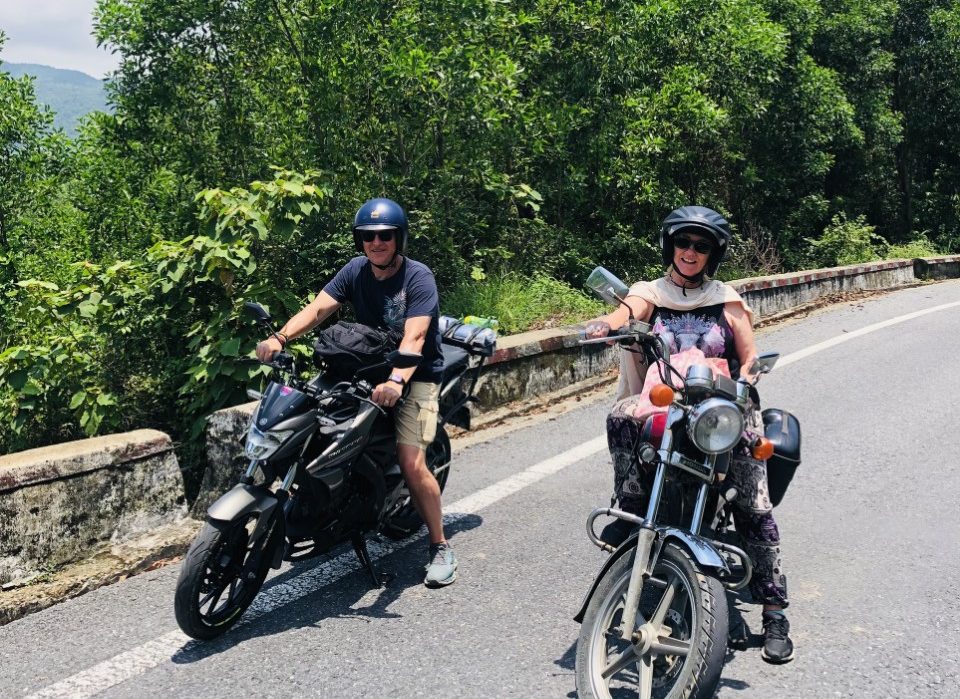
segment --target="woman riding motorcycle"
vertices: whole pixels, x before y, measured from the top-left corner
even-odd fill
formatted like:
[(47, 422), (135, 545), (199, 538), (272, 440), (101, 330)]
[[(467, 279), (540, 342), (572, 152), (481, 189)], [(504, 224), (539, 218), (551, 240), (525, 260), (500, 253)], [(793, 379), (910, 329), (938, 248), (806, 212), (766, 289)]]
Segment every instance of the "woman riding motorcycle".
[[(754, 341), (752, 312), (734, 288), (712, 279), (725, 255), (731, 239), (730, 225), (720, 214), (703, 206), (685, 206), (672, 211), (663, 221), (659, 236), (666, 276), (651, 282), (640, 282), (631, 286), (623, 306), (587, 324), (587, 337), (605, 337), (612, 328), (621, 328), (631, 317), (651, 324), (654, 332), (667, 339), (672, 355), (671, 362), (683, 371), (689, 363), (708, 363), (715, 371), (734, 378), (758, 356)], [(789, 637), (789, 624), (783, 611), (788, 605), (786, 581), (780, 556), (780, 537), (770, 501), (765, 460), (760, 462), (744, 451), (733, 458), (727, 477), (740, 494), (734, 503), (734, 522), (754, 566), (750, 589), (755, 602), (763, 604), (764, 645), (762, 655), (768, 662), (783, 663), (793, 659), (793, 644)], [(607, 419), (608, 442), (613, 461), (615, 493), (623, 510), (642, 516), (645, 510), (643, 469), (634, 450), (642, 441), (641, 430), (646, 418), (657, 410), (647, 398), (651, 387), (661, 382), (656, 366), (650, 366), (645, 373), (641, 354), (623, 351), (617, 401)], [(615, 546), (629, 534), (625, 520), (617, 520), (605, 529), (602, 538)], [(748, 428), (762, 435), (763, 427), (759, 409), (749, 417)]]

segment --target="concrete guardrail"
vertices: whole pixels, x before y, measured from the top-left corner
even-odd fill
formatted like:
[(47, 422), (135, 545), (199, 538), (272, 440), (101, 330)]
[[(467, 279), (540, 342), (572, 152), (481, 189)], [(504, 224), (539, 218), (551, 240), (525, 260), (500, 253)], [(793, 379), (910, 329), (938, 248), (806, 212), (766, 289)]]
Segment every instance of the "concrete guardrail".
[(0, 456), (0, 585), (21, 582), (80, 559), (97, 545), (128, 539), (187, 516), (183, 481), (170, 437), (160, 431), (144, 429), (131, 432), (66, 443)]

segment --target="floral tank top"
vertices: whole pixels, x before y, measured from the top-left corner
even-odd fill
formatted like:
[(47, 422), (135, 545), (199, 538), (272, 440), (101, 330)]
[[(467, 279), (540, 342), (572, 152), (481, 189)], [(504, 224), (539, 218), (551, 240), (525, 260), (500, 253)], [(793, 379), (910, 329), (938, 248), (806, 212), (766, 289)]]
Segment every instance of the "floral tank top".
[(724, 302), (687, 311), (678, 311), (662, 307), (654, 307), (650, 320), (653, 332), (665, 338), (673, 354), (677, 354), (692, 349), (699, 349), (706, 358), (721, 358), (727, 361), (731, 377), (735, 379), (739, 376), (740, 365), (735, 345), (733, 332), (724, 314)]

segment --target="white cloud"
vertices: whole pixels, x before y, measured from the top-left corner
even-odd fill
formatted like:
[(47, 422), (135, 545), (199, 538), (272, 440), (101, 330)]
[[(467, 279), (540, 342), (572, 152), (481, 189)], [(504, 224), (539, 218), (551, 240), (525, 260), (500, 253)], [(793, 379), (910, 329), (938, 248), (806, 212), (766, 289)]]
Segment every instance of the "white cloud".
[(98, 48), (92, 34), (92, 12), (97, 0), (0, 0), (0, 27), (6, 35), (7, 39), (0, 55), (0, 60), (19, 63), (34, 63), (78, 70), (100, 78), (117, 66), (119, 60), (106, 49)]

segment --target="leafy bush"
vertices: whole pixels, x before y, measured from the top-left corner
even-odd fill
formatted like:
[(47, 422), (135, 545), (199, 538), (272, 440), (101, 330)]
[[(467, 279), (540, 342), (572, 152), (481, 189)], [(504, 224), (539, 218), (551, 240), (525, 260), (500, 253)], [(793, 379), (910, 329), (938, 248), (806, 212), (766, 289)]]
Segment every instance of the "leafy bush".
[(918, 237), (905, 243), (890, 245), (887, 249), (885, 257), (889, 259), (896, 259), (900, 258), (909, 259), (927, 257), (932, 257), (944, 254), (928, 237), (921, 235)]
[(885, 256), (887, 245), (885, 240), (875, 233), (875, 227), (867, 223), (865, 216), (861, 215), (852, 220), (848, 219), (844, 213), (838, 213), (832, 220), (819, 239), (805, 239), (809, 245), (807, 255), (812, 264), (819, 267), (828, 267), (855, 264), (880, 259)]
[(242, 313), (244, 300), (254, 299), (283, 314), (299, 310), (303, 301), (290, 289), (273, 283), (260, 271), (283, 268), (283, 260), (316, 218), (329, 191), (318, 173), (295, 173), (277, 169), (272, 180), (253, 182), (249, 189), (207, 190), (198, 195), (200, 232), (179, 240), (160, 240), (139, 260), (120, 261), (106, 268), (89, 263), (74, 264), (75, 280), (62, 286), (38, 279), (19, 281), (12, 295), (15, 325), (23, 331), (0, 353), (0, 405), (7, 410), (9, 429), (0, 433), (0, 447), (17, 450), (65, 439), (148, 425), (168, 430), (176, 436), (199, 437), (209, 412), (243, 400), (245, 384), (264, 372), (262, 367), (237, 360), (252, 351), (261, 334)]

